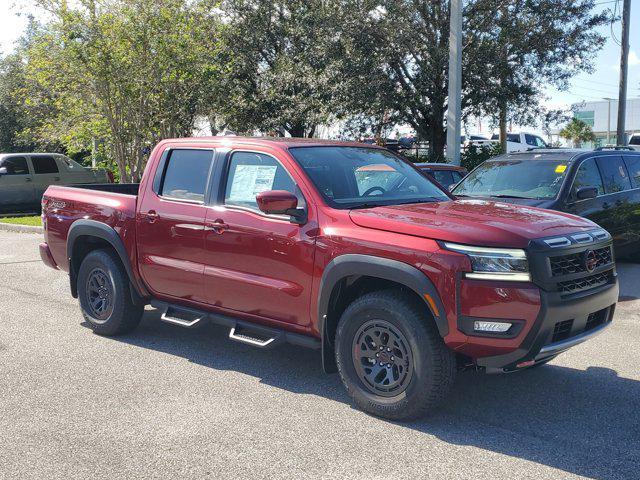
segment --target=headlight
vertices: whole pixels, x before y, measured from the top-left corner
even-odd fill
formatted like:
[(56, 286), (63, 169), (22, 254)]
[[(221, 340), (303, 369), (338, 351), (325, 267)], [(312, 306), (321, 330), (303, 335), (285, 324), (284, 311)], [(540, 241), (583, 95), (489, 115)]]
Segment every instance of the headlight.
[(449, 250), (464, 254), (468, 256), (470, 260), (473, 272), (464, 274), (466, 278), (479, 279), (503, 280), (518, 281), (531, 281), (531, 277), (529, 271), (529, 267), (525, 251), (520, 249), (507, 249), (461, 245), (453, 243), (445, 242), (444, 247)]

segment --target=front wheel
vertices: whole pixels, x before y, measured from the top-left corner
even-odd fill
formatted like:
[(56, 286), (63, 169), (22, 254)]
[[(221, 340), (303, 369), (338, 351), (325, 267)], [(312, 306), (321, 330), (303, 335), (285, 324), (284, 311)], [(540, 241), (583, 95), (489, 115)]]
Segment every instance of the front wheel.
[(424, 306), (413, 298), (401, 292), (390, 290), (366, 294), (349, 305), (341, 317), (336, 334), (336, 360), (342, 381), (358, 407), (374, 415), (395, 420), (409, 420), (423, 416), (436, 407), (449, 393), (454, 381), (456, 372), (455, 354), (445, 346), (432, 319), (428, 314)]
[(78, 295), (83, 316), (95, 333), (102, 335), (111, 336), (126, 333), (136, 328), (140, 321), (144, 310), (143, 306), (134, 305), (131, 299), (129, 279), (119, 259), (113, 252), (106, 250), (94, 250), (85, 257), (78, 272)]

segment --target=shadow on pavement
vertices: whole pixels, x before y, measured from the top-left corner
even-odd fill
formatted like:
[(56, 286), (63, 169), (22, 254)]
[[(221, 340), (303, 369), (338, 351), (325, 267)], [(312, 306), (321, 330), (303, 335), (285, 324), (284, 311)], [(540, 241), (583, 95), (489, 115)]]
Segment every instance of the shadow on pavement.
[[(428, 434), (455, 445), (468, 445), (542, 464), (574, 474), (600, 479), (621, 478), (640, 478), (640, 381), (618, 377), (615, 370), (590, 366), (586, 371), (551, 365), (509, 375), (488, 375), (471, 372), (461, 373), (447, 406), (421, 422), (398, 424)], [(340, 402), (351, 403), (337, 376), (322, 374), (319, 352), (293, 346), (262, 350), (229, 341), (226, 329), (212, 324), (193, 330), (187, 330), (162, 323), (157, 312), (147, 311), (140, 326), (134, 333), (116, 339), (126, 343), (186, 358), (190, 361), (213, 369), (237, 371), (258, 378), (263, 383), (292, 392), (318, 395)]]

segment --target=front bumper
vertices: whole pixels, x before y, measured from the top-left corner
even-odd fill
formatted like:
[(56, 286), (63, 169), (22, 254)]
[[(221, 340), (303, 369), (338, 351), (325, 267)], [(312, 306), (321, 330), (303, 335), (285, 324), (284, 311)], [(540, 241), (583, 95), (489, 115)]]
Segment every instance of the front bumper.
[[(510, 353), (494, 356), (476, 358), (477, 365), (484, 368), (489, 372), (508, 372), (546, 360), (564, 351), (597, 335), (610, 325), (618, 297), (619, 287), (616, 279), (613, 283), (608, 284), (596, 290), (590, 290), (588, 294), (575, 296), (570, 299), (562, 298), (560, 293), (540, 291), (540, 311), (533, 326), (519, 347)], [(558, 326), (565, 329), (558, 336)], [(596, 322), (591, 323), (596, 315), (600, 315)]]

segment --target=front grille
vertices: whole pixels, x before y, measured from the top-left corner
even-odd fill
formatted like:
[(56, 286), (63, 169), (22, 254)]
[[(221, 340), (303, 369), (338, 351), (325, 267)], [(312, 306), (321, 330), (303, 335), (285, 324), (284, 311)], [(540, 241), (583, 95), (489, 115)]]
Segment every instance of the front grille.
[[(584, 252), (557, 256), (553, 256), (549, 258), (551, 268), (552, 276), (555, 277), (578, 273), (587, 272), (587, 269), (583, 259)], [(608, 264), (612, 262), (611, 247), (607, 246), (594, 250), (596, 261), (594, 269)]]
[(606, 308), (599, 311), (592, 313), (588, 316), (587, 321), (585, 327), (585, 331), (593, 329), (605, 323), (607, 319), (608, 308)]
[(573, 319), (570, 320), (562, 321), (555, 324), (552, 339), (553, 343), (567, 339), (570, 335), (573, 324)]
[(612, 270), (592, 275), (577, 279), (557, 283), (559, 293), (560, 292), (566, 294), (576, 293), (598, 287), (607, 284), (611, 280)]

